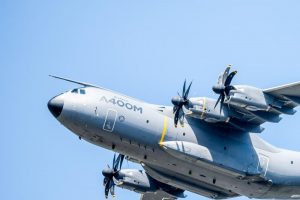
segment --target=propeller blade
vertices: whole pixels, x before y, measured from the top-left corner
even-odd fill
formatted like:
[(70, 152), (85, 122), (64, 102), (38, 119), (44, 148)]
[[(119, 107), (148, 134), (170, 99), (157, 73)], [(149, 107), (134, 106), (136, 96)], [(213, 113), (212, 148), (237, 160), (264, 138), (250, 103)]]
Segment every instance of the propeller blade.
[[(237, 73), (237, 71), (234, 71), (230, 73), (231, 65), (228, 65), (223, 74), (223, 76), (220, 76), (217, 85), (213, 86), (213, 91), (217, 94), (219, 94), (219, 96), (215, 105), (214, 107), (215, 109), (220, 102), (220, 114), (222, 111), (225, 99), (229, 94), (231, 90), (235, 90), (235, 87), (230, 85), (234, 77)], [(223, 84), (220, 84), (221, 83)]]
[(110, 184), (110, 180), (106, 183), (105, 188), (105, 198), (107, 199), (108, 198), (109, 188)]
[(103, 185), (104, 187), (109, 180), (106, 176), (103, 180)]
[(184, 117), (182, 117), (182, 119), (181, 117), (179, 121), (181, 126), (184, 127)]
[(179, 107), (178, 106), (174, 106), (173, 109), (173, 114), (177, 111)]
[(186, 92), (185, 93), (183, 98), (185, 99), (183, 100), (187, 100), (189, 93), (192, 83), (192, 81), (189, 85), (189, 86)]
[(182, 92), (182, 96), (180, 96), (184, 98), (186, 87), (186, 81), (185, 79)]
[(113, 182), (113, 181), (110, 182), (112, 183), (110, 187), (110, 192), (113, 197), (115, 197), (115, 186)]
[(234, 71), (230, 73), (227, 78), (224, 84), (225, 86), (225, 87), (230, 85), (233, 78), (237, 73), (237, 71)]
[(115, 168), (115, 164), (116, 158), (116, 154), (114, 154), (113, 162), (112, 167), (114, 170)]
[(222, 95), (220, 105), (220, 114), (222, 111), (225, 98), (225, 95)]
[(215, 109), (222, 98), (222, 94), (221, 94), (218, 99), (214, 107)]
[(217, 85), (223, 85), (223, 75), (225, 74), (221, 73), (218, 78), (217, 83)]
[(231, 65), (230, 65), (225, 69), (222, 79), (222, 84), (224, 85), (229, 73), (230, 69), (231, 69)]
[(121, 154), (119, 154), (116, 160), (114, 168), (114, 172), (115, 172), (119, 169), (118, 168), (120, 162)]
[(175, 113), (174, 120), (175, 127), (177, 127), (179, 116), (179, 109), (177, 109)]
[(109, 192), (114, 198), (115, 194), (115, 187), (116, 183), (120, 184), (124, 184), (116, 179), (119, 177), (119, 171), (121, 170), (125, 155), (119, 153), (117, 157), (115, 152), (114, 156), (113, 161), (113, 166), (112, 170), (108, 165), (108, 169), (104, 169), (102, 172), (102, 173), (104, 177), (103, 184), (105, 187), (105, 191), (104, 189), (105, 195), (106, 200), (108, 197)]
[(120, 163), (119, 170), (121, 170), (122, 166), (125, 156), (122, 154), (121, 155)]
[(174, 97), (173, 97), (171, 101), (173, 105), (174, 123), (174, 124), (176, 128), (179, 120), (181, 121), (181, 125), (184, 120), (184, 115), (190, 113), (189, 109), (188, 107), (190, 103), (188, 97), (189, 93), (191, 88), (192, 82), (187, 86), (187, 81), (185, 80), (183, 85), (182, 92), (182, 97), (178, 92), (178, 96)]
[(181, 97), (181, 94), (180, 96), (179, 92), (177, 92), (178, 96)]
[(179, 121), (182, 126), (184, 125), (184, 117), (185, 115), (182, 108), (181, 110), (180, 108), (179, 113)]

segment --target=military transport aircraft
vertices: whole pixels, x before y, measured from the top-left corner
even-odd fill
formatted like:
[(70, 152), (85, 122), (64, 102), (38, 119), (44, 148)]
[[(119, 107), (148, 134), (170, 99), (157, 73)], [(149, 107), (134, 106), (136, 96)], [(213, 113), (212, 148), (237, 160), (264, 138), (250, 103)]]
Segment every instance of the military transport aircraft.
[[(280, 114), (295, 115), (295, 107), (300, 104), (300, 82), (267, 89), (262, 89), (244, 85), (231, 85), (231, 81), (237, 73), (228, 66), (220, 76), (212, 91), (219, 95), (217, 100), (204, 97), (188, 98), (192, 83), (183, 85), (182, 93), (172, 99), (173, 107), (167, 106), (150, 104), (98, 86), (54, 76), (53, 77), (78, 84), (82, 86), (54, 97), (48, 103), (48, 108), (56, 119), (80, 138), (98, 146), (120, 153), (114, 156), (112, 164), (102, 171), (105, 197), (115, 194), (115, 186), (141, 193), (141, 200), (153, 200), (185, 198), (185, 190), (214, 199), (222, 199), (243, 196), (260, 199), (300, 199), (300, 153), (275, 147), (258, 137), (257, 133), (261, 133), (264, 129), (261, 125), (266, 122), (278, 123), (281, 119)], [(124, 158), (140, 164), (144, 170), (128, 169), (121, 169)]]

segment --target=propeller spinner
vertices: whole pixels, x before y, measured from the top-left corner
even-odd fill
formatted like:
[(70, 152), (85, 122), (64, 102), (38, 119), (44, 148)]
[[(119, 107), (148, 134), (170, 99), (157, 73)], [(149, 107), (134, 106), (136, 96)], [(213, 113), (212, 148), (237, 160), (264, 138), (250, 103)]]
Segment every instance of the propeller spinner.
[(116, 154), (115, 154), (113, 159), (112, 168), (108, 165), (108, 168), (104, 169), (102, 172), (102, 173), (104, 177), (103, 184), (105, 188), (105, 196), (106, 200), (108, 197), (109, 191), (114, 198), (115, 195), (115, 187), (114, 178), (115, 180), (118, 176), (121, 169), (124, 158), (124, 155), (121, 154), (120, 153), (116, 159)]
[(234, 71), (230, 73), (231, 65), (228, 65), (223, 74), (224, 75), (220, 75), (217, 85), (213, 86), (213, 88), (212, 88), (215, 93), (220, 95), (216, 103), (214, 109), (220, 102), (220, 113), (221, 113), (225, 99), (230, 94), (228, 93), (232, 90), (235, 90), (235, 87), (231, 85), (230, 85), (233, 78), (237, 73), (237, 71)]
[(174, 120), (175, 127), (177, 127), (177, 126), (179, 119), (182, 126), (184, 122), (184, 117), (188, 110), (187, 106), (189, 105), (189, 101), (188, 97), (189, 93), (192, 83), (192, 81), (189, 85), (187, 89), (186, 88), (186, 81), (185, 79), (182, 91), (182, 95), (181, 96), (178, 92), (178, 96), (172, 98), (172, 104), (174, 105), (173, 110), (174, 115), (175, 113)]

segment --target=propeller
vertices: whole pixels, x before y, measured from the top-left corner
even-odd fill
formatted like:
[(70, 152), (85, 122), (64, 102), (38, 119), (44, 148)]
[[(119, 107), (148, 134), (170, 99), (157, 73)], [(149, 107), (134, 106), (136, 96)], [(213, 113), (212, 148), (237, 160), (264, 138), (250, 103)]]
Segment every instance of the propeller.
[(114, 154), (113, 162), (112, 165), (112, 169), (108, 164), (107, 168), (102, 171), (102, 173), (104, 177), (103, 184), (105, 188), (105, 197), (107, 200), (109, 192), (114, 198), (115, 194), (115, 184), (114, 180), (117, 180), (118, 175), (119, 177), (119, 172), (121, 169), (123, 163), (124, 157), (124, 155), (120, 154), (119, 154), (116, 159), (116, 154)]
[(181, 96), (178, 92), (178, 96), (172, 98), (172, 104), (174, 105), (173, 110), (174, 115), (175, 113), (174, 120), (175, 127), (177, 127), (178, 122), (180, 119), (180, 122), (183, 126), (183, 122), (185, 114), (188, 112), (188, 108), (185, 108), (189, 105), (189, 101), (188, 97), (190, 89), (191, 88), (192, 82), (189, 85), (187, 89), (186, 88), (186, 81), (185, 79), (184, 83)]
[(235, 87), (231, 85), (230, 85), (233, 79), (233, 78), (237, 73), (237, 71), (232, 71), (230, 74), (231, 65), (228, 65), (223, 74), (220, 75), (217, 85), (213, 86), (213, 88), (212, 88), (215, 93), (220, 95), (214, 107), (215, 108), (220, 102), (220, 113), (221, 113), (225, 99), (230, 94), (228, 93), (232, 90), (235, 90)]

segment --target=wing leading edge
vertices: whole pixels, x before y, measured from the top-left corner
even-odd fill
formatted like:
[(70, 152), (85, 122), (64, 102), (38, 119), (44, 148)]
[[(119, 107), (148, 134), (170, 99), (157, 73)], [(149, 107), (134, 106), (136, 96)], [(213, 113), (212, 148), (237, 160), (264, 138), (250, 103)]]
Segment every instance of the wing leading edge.
[(264, 90), (264, 94), (265, 93), (276, 96), (283, 96), (287, 95), (290, 96), (295, 96), (300, 97), (300, 82), (297, 82), (293, 83), (280, 86), (267, 89)]
[(264, 93), (272, 96), (280, 101), (284, 102), (284, 105), (290, 107), (290, 108), (294, 108), (300, 104), (300, 82), (297, 82), (293, 83), (264, 90), (263, 91)]

